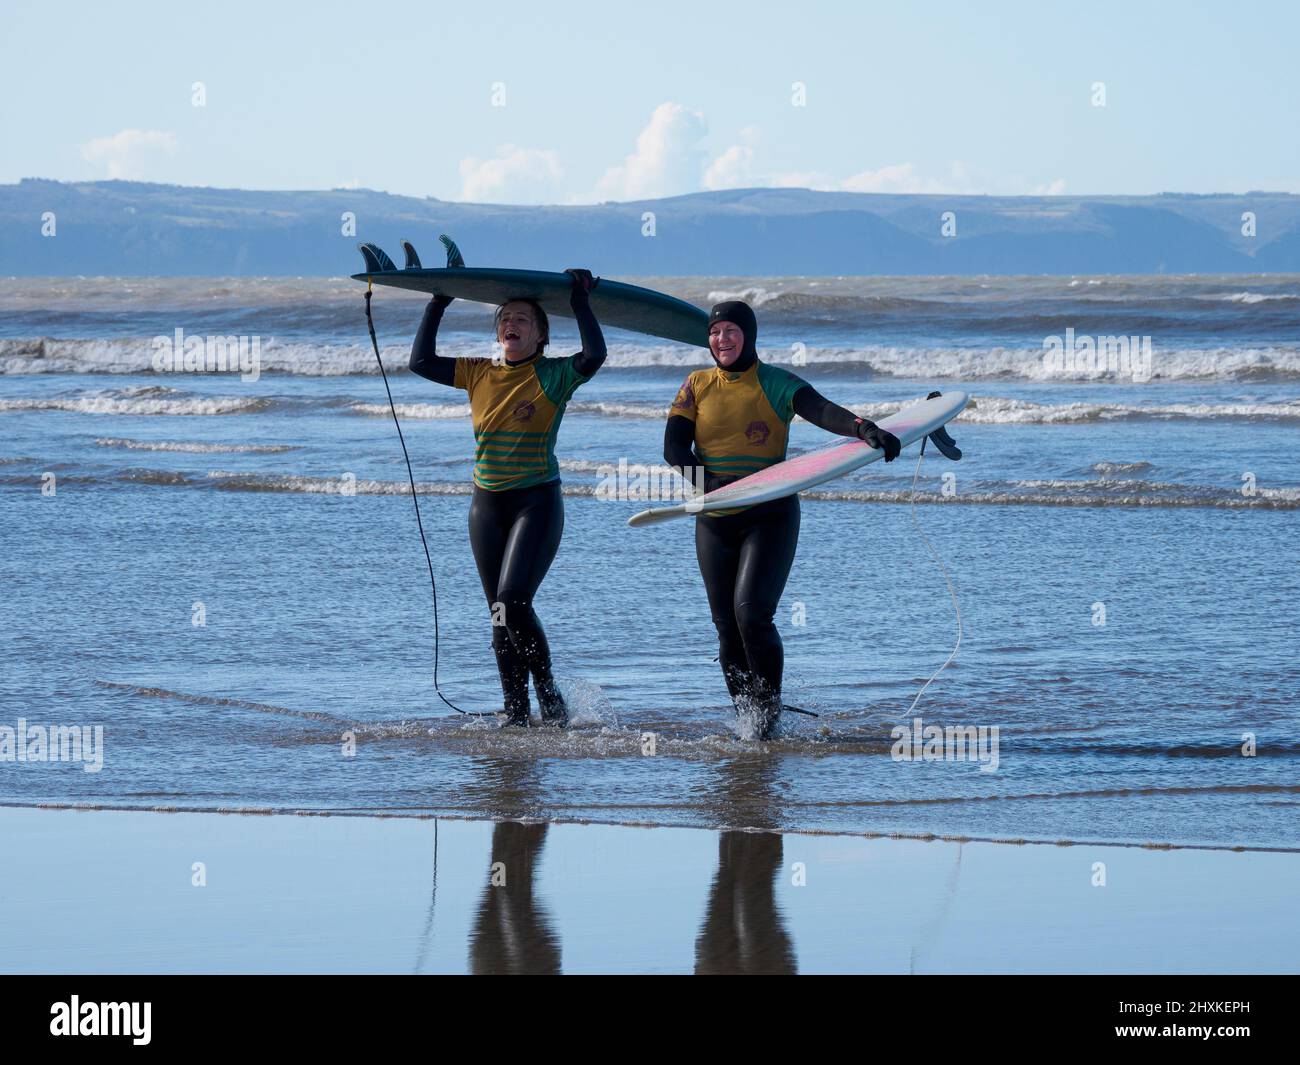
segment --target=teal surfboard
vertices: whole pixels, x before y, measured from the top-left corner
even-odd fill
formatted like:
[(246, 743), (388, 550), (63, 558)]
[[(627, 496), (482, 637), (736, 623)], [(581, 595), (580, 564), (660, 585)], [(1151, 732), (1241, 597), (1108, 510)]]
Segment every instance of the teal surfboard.
[[(519, 298), (535, 299), (549, 314), (572, 318), (569, 302), (571, 279), (566, 273), (514, 269), (465, 267), (455, 244), (444, 238), (450, 264), (447, 268), (425, 268), (418, 265), (420, 259), (408, 242), (403, 242), (408, 268), (400, 269), (373, 243), (360, 246), (368, 269), (352, 276), (354, 280), (495, 305)], [(602, 278), (590, 294), (591, 307), (603, 326), (619, 328), (706, 348), (708, 312), (680, 299), (642, 287)]]

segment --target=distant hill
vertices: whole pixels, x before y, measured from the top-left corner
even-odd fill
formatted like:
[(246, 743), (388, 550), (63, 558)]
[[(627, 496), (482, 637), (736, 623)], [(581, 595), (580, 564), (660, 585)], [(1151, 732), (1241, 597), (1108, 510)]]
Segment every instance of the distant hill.
[[(648, 201), (580, 206), (509, 206), (445, 202), (363, 190), (268, 192), (185, 187), (120, 181), (74, 183), (28, 179), (0, 187), (0, 275), (343, 275), (361, 268), (355, 242), (373, 240), (400, 260), (399, 239), (412, 239), (430, 265), (441, 265), (437, 234), (447, 231), (460, 243), (469, 264), (555, 269), (579, 263), (608, 275), (1100, 274), (1300, 272), (1300, 196), (1265, 192), (1236, 195), (1165, 194), (1141, 197), (1013, 197), (861, 194), (790, 189), (727, 190)], [(1246, 239), (1240, 232), (1243, 211), (1255, 212), (1258, 236)], [(955, 213), (956, 236), (941, 236), (943, 212)], [(41, 236), (43, 213), (55, 214), (56, 236)], [(342, 216), (350, 211), (356, 218), (356, 236), (342, 235)], [(655, 236), (642, 236), (644, 213), (654, 213)]]

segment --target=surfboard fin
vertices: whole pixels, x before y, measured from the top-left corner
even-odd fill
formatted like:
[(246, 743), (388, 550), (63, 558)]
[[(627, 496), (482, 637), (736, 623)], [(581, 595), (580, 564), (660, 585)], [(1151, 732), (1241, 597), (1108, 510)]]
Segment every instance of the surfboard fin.
[(396, 271), (396, 266), (386, 253), (376, 245), (368, 242), (358, 244), (358, 248), (363, 255), (368, 273), (380, 273), (390, 271)]
[(950, 460), (957, 461), (962, 458), (962, 452), (953, 439), (947, 432), (945, 428), (941, 427), (928, 435), (928, 438), (943, 455)]
[(465, 262), (461, 253), (457, 245), (450, 237), (445, 234), (440, 234), (439, 239), (446, 249), (447, 255), (447, 268), (460, 268), (465, 266)]
[[(940, 453), (950, 460), (957, 461), (962, 458), (962, 452), (944, 426), (942, 426), (928, 435), (927, 439), (932, 442)], [(928, 394), (927, 399), (938, 398), (942, 393), (936, 390)]]
[(421, 263), (417, 252), (412, 243), (407, 240), (402, 240), (401, 243), (405, 256), (404, 269), (421, 269)]

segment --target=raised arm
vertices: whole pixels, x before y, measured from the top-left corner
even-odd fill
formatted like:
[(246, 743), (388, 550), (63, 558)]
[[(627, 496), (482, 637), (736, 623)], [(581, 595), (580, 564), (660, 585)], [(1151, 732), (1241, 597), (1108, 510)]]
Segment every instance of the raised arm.
[(573, 280), (570, 302), (579, 330), (582, 346), (582, 350), (575, 355), (574, 362), (575, 369), (585, 378), (590, 378), (600, 369), (606, 358), (607, 350), (601, 327), (590, 307), (589, 293), (599, 282), (599, 278), (594, 278), (589, 271), (581, 269), (566, 270)]
[(437, 331), (446, 308), (451, 302), (450, 298), (436, 295), (427, 306), (413, 344), (409, 364), (411, 371), (429, 380), (453, 387), (456, 363), (456, 359), (439, 356), (436, 352)]
[(810, 385), (805, 384), (793, 396), (793, 405), (796, 413), (807, 421), (831, 433), (860, 439), (869, 445), (885, 452), (885, 462), (891, 462), (897, 457), (901, 449), (901, 444), (893, 434), (867, 419), (860, 418), (848, 410), (826, 399)]

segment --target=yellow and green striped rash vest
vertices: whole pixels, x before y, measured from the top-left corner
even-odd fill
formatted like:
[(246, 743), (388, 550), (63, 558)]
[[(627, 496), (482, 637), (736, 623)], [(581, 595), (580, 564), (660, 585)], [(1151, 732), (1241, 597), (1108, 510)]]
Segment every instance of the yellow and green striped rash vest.
[[(717, 366), (692, 372), (680, 389), (669, 414), (684, 416), (695, 422), (695, 448), (709, 475), (733, 477), (745, 476), (785, 460), (790, 426), (794, 416), (793, 398), (807, 382), (783, 369), (758, 361), (746, 370), (735, 374)], [(721, 516), (746, 508), (709, 512)]]
[(476, 446), (473, 482), (485, 490), (496, 491), (529, 487), (559, 478), (559, 467), (553, 450), (565, 408), (576, 389), (588, 379), (577, 372), (575, 357), (551, 358), (543, 356), (517, 365), (485, 358), (457, 358), (453, 384), (468, 391)]

